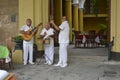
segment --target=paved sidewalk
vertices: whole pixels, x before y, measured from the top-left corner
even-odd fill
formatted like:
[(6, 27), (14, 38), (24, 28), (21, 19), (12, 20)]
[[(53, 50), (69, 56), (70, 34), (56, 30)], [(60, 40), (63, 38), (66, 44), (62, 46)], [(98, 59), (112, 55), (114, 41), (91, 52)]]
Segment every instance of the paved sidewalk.
[[(49, 66), (42, 63), (44, 63), (44, 59), (42, 59), (41, 63), (38, 65), (29, 65), (25, 66), (21, 65), (16, 65), (14, 70), (13, 71), (18, 79), (16, 80), (120, 80), (120, 62), (112, 61), (108, 62), (107, 59), (107, 49), (105, 48), (86, 49), (81, 49), (77, 48), (76, 50), (73, 46), (70, 46), (68, 49), (69, 55), (69, 59), (68, 57), (69, 62), (67, 63), (69, 63), (68, 67), (65, 68), (55, 67), (53, 65)], [(55, 64), (58, 60), (58, 48), (59, 47), (55, 48)]]

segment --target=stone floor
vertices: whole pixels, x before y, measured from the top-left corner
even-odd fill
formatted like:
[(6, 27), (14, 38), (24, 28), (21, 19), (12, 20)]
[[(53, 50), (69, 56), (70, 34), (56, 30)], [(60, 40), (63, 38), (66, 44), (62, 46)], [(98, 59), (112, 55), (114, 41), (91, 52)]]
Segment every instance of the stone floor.
[[(40, 63), (38, 66), (37, 64), (33, 65), (29, 65), (25, 66), (21, 65), (15, 65), (15, 69), (13, 70), (9, 70), (9, 71), (14, 73), (17, 78), (17, 80), (120, 80), (120, 62), (112, 61), (107, 62), (107, 48), (101, 48), (87, 49), (74, 48), (71, 44), (68, 49), (68, 67), (65, 68), (55, 67), (52, 65), (50, 66), (43, 64), (45, 60), (42, 58)], [(55, 64), (58, 60), (58, 47), (56, 47), (55, 50)]]

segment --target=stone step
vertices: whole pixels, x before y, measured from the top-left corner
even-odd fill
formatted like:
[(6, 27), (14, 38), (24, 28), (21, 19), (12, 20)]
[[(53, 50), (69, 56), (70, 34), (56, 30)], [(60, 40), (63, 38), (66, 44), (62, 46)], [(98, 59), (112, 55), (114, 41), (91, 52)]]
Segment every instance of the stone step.
[(120, 80), (120, 77), (101, 77), (97, 80)]
[(120, 65), (120, 61), (105, 61), (104, 64), (113, 65)]
[(73, 55), (69, 56), (69, 58), (73, 59), (71, 58), (75, 59), (76, 58), (81, 60), (79, 61), (90, 61), (94, 62), (92, 61), (97, 62), (102, 62), (107, 61), (107, 56), (82, 56)]

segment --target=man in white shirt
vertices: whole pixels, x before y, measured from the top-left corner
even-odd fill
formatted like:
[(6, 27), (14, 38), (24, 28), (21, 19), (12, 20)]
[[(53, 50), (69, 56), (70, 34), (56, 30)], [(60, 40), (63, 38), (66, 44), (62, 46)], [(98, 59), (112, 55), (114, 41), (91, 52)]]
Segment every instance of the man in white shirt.
[(67, 56), (68, 52), (67, 54), (67, 48), (69, 44), (69, 25), (67, 19), (66, 21), (66, 16), (63, 16), (62, 19), (62, 23), (59, 27), (55, 24), (53, 20), (50, 21), (50, 22), (54, 27), (57, 31), (61, 31), (59, 33), (59, 60), (57, 64), (54, 66), (66, 67), (67, 65)]
[[(23, 46), (24, 58), (23, 56), (24, 61), (24, 65), (28, 64), (27, 63), (28, 57), (28, 52), (29, 54), (29, 62), (30, 64), (34, 64), (33, 61), (33, 38), (29, 41), (27, 41), (23, 40)], [(32, 22), (31, 19), (27, 19), (26, 21), (26, 25), (25, 25), (21, 28), (20, 33), (25, 34), (30, 34), (27, 32), (25, 32), (31, 29), (33, 29), (32, 25), (31, 27)]]
[(41, 33), (40, 32), (40, 37), (44, 39), (42, 40), (49, 39), (50, 39), (50, 44), (44, 44), (45, 56), (46, 63), (44, 63), (49, 65), (53, 64), (54, 52), (54, 37), (53, 39), (54, 33), (54, 31), (51, 27), (50, 29), (50, 25), (51, 24), (47, 23), (45, 25), (45, 29), (44, 27)]

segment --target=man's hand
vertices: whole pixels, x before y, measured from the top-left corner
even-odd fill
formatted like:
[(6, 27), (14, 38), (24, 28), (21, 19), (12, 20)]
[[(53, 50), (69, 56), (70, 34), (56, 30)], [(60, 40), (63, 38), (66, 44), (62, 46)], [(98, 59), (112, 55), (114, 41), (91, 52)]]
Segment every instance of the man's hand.
[(44, 32), (44, 36), (48, 35), (46, 34), (48, 33)]
[(29, 35), (33, 33), (30, 31), (25, 31), (24, 34), (28, 34)]
[(42, 22), (37, 25), (37, 26), (41, 26), (43, 23)]
[(50, 23), (53, 24), (54, 24), (54, 20), (50, 20)]
[(54, 22), (54, 20), (50, 20), (50, 22), (54, 27), (57, 31), (60, 31), (60, 29)]
[(30, 34), (30, 32), (28, 31), (23, 31), (23, 30), (19, 32), (22, 34)]

